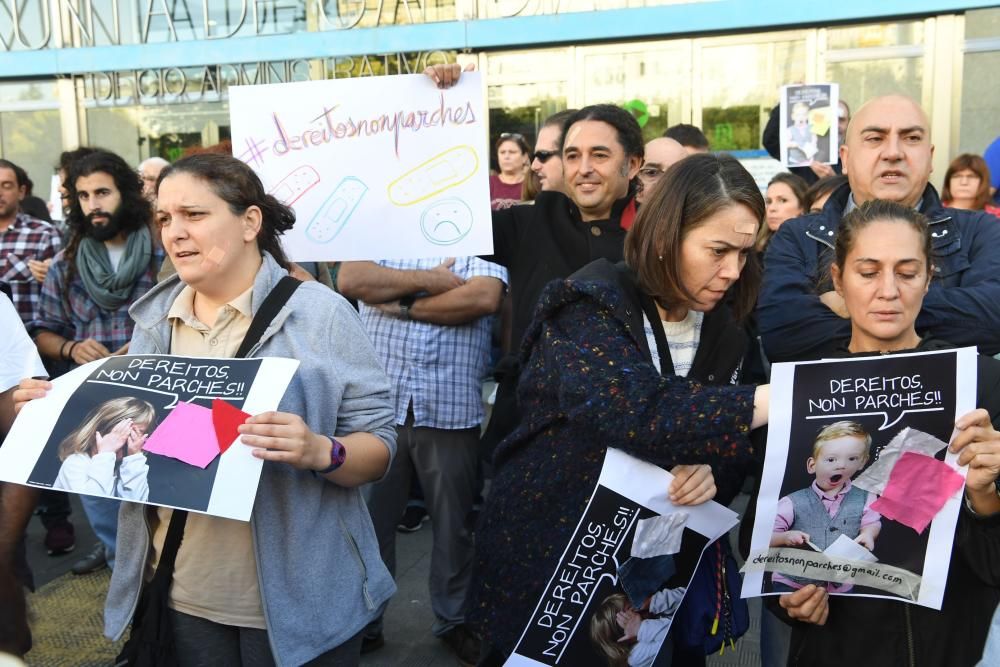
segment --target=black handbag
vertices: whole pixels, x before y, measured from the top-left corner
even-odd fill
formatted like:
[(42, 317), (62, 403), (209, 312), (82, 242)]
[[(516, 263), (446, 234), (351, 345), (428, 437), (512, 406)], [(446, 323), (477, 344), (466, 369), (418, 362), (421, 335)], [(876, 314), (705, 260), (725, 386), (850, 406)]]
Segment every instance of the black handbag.
[[(182, 510), (173, 510), (158, 565), (152, 579), (142, 590), (133, 618), (129, 637), (115, 661), (115, 667), (178, 667), (173, 638), (173, 631), (168, 603), (176, 558), (182, 540), (188, 513)], [(268, 295), (255, 315), (235, 357), (242, 358), (258, 343), (264, 332), (301, 282), (289, 276), (285, 276)]]

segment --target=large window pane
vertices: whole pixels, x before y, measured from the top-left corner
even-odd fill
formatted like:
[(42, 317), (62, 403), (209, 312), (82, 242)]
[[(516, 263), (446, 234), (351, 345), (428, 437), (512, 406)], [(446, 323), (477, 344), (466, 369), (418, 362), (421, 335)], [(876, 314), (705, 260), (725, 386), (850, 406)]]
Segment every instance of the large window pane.
[(486, 78), (491, 84), (488, 88), (488, 101), (490, 120), (490, 144), (491, 148), (502, 132), (521, 133), (529, 145), (533, 148), (537, 130), (547, 117), (567, 107), (568, 85), (567, 77), (571, 74), (571, 59), (569, 50), (559, 49), (489, 55), (487, 63)]
[(853, 109), (857, 109), (864, 101), (876, 96), (896, 93), (906, 95), (919, 101), (922, 95), (923, 57), (913, 58), (893, 58), (880, 60), (831, 63), (827, 65), (827, 76), (829, 80), (840, 84), (840, 97)]
[(60, 119), (58, 110), (39, 110), (35, 111), (17, 111), (0, 113), (0, 130), (2, 130), (2, 157), (13, 162), (26, 170), (34, 183), (33, 194), (47, 201), (50, 193), (50, 185), (53, 166), (57, 161), (62, 148)]
[(879, 47), (903, 45), (922, 44), (924, 40), (924, 23), (920, 21), (912, 22), (851, 26), (839, 28), (830, 28), (827, 32), (827, 48), (832, 49), (849, 49)]
[(660, 136), (668, 126), (687, 121), (683, 116), (682, 103), (684, 92), (690, 88), (689, 48), (650, 48), (642, 51), (615, 53), (602, 52), (585, 54), (583, 71), (584, 83), (584, 104), (608, 103), (628, 106), (639, 121), (647, 140)]
[(700, 84), (702, 88), (702, 128), (708, 138), (713, 150), (738, 150), (759, 149), (762, 130), (771, 109), (778, 102), (778, 89), (784, 84), (805, 80), (805, 42), (800, 40), (753, 44), (724, 45), (707, 47), (702, 51), (702, 74)]
[(959, 147), (959, 152), (968, 152), (982, 154), (985, 149), (1000, 133), (997, 119), (1000, 112), (1000, 87), (995, 86), (997, 74), (1000, 69), (1000, 52), (967, 53), (964, 60)]

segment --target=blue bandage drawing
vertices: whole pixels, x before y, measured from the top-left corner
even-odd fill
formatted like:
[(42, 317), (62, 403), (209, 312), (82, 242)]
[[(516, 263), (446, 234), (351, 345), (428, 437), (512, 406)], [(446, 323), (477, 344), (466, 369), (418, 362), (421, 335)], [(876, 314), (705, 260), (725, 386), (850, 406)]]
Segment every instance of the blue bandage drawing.
[(340, 233), (368, 190), (368, 186), (356, 177), (344, 177), (310, 221), (305, 229), (305, 234), (308, 239), (317, 243), (323, 244), (331, 242)]

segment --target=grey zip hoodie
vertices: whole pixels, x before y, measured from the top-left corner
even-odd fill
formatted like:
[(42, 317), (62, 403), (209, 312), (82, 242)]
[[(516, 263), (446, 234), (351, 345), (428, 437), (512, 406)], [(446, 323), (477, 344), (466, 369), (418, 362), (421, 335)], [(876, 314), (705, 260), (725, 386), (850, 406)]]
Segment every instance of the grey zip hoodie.
[[(345, 488), (285, 464), (264, 462), (251, 522), (263, 608), (274, 658), (278, 665), (300, 665), (337, 646), (361, 631), (395, 592), (395, 584), (381, 560), (370, 518), (359, 490)], [(393, 456), (395, 452), (395, 431), (389, 382), (356, 312), (342, 297), (317, 282), (302, 283), (248, 355), (297, 358), (301, 365), (277, 409), (301, 416), (315, 433), (333, 435), (368, 431), (383, 440)], [(117, 558), (105, 607), (105, 636), (115, 640), (122, 636), (135, 611), (151, 545), (146, 505), (123, 502), (119, 517)], [(153, 288), (129, 309), (136, 324), (130, 347), (130, 354), (168, 354), (171, 326), (165, 315), (184, 285), (176, 275)], [(286, 273), (267, 253), (254, 282), (252, 309), (255, 314), (268, 293)], [(239, 558), (241, 554), (220, 554), (219, 558)]]

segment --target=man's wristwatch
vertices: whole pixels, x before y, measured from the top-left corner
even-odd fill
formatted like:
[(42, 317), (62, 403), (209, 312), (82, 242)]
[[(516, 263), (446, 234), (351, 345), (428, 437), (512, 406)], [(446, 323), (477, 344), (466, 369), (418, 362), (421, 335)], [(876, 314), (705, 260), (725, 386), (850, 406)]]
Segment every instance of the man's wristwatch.
[(331, 451), (331, 464), (326, 468), (315, 472), (319, 475), (325, 475), (333, 472), (343, 465), (346, 459), (346, 448), (338, 440), (331, 436), (328, 436), (332, 442)]
[(414, 295), (409, 295), (399, 300), (399, 315), (401, 319), (407, 320), (411, 320), (410, 310), (416, 299)]

